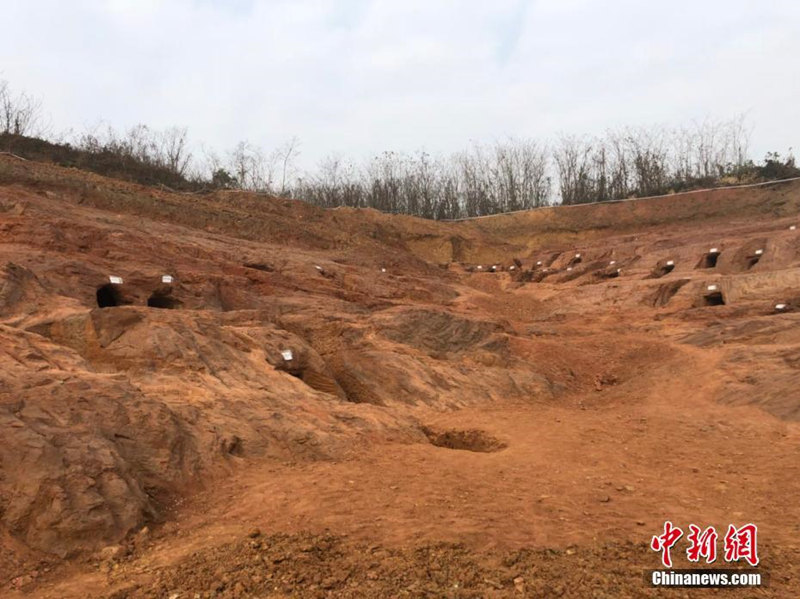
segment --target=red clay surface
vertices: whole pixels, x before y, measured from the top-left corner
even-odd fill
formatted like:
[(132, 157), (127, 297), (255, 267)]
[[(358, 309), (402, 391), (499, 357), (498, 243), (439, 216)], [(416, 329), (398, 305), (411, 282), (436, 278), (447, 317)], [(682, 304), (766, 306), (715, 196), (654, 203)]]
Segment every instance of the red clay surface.
[[(656, 591), (643, 584), (643, 571), (661, 563), (647, 545), (668, 519), (680, 527), (757, 523), (762, 571), (771, 575), (769, 588), (734, 591), (737, 596), (797, 597), (800, 385), (800, 238), (796, 229), (800, 190), (797, 183), (610, 205), (554, 209), (449, 225), (355, 210), (322, 211), (298, 202), (236, 194), (201, 196), (171, 194), (69, 170), (0, 158), (0, 595), (12, 597), (539, 597), (694, 596), (698, 591)], [(97, 294), (111, 274), (125, 279), (103, 300), (126, 305), (99, 308)], [(696, 268), (712, 246), (722, 250), (715, 268)], [(716, 285), (725, 305), (708, 305), (709, 285)], [(169, 310), (146, 306), (152, 297), (169, 298)], [(677, 564), (686, 566), (684, 540), (673, 550)]]

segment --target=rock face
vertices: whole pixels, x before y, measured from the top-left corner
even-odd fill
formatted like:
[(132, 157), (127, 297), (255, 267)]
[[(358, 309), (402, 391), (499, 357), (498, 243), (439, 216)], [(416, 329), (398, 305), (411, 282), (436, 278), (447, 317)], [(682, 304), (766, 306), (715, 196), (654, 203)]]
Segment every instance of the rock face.
[[(114, 545), (146, 524), (164, 519), (172, 501), (225, 475), (242, 460), (330, 460), (381, 440), (501, 454), (504, 444), (477, 431), (430, 430), (419, 420), (425, 409), (443, 410), (502, 401), (551, 403), (569, 393), (594, 392), (600, 363), (609, 360), (635, 372), (646, 357), (669, 355), (662, 347), (606, 345), (580, 327), (609, 313), (639, 315), (650, 324), (668, 312), (685, 321), (714, 319), (715, 309), (762, 315), (797, 283), (798, 246), (787, 226), (770, 238), (763, 231), (735, 229), (719, 260), (720, 271), (692, 269), (708, 244), (707, 235), (680, 233), (665, 241), (658, 227), (685, 219), (704, 200), (707, 218), (789, 213), (800, 205), (800, 187), (779, 187), (752, 198), (730, 192), (726, 201), (699, 197), (687, 200), (538, 212), (470, 223), (444, 224), (354, 210), (323, 211), (298, 202), (236, 194), (186, 195), (163, 193), (78, 172), (0, 158), (0, 532), (34, 549), (62, 555)], [(789, 420), (800, 414), (795, 394), (797, 361), (775, 355), (770, 376), (781, 384), (764, 394), (763, 408)], [(723, 339), (737, 341), (744, 330), (731, 325), (684, 337), (686, 343), (701, 347)], [(719, 278), (729, 306), (693, 308), (705, 284)], [(504, 264), (517, 255), (514, 271), (487, 272), (445, 263)], [(585, 229), (594, 242), (575, 249), (574, 231)], [(720, 387), (720, 401), (728, 401), (736, 390), (734, 382)], [(632, 237), (628, 228), (635, 222), (650, 232)], [(674, 260), (674, 272), (656, 266)], [(782, 343), (797, 341), (784, 331)]]

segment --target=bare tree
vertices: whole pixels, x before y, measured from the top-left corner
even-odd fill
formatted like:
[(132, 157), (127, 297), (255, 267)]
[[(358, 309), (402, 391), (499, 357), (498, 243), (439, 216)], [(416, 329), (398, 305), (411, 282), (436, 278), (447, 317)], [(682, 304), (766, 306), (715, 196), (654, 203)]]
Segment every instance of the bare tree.
[(229, 152), (228, 159), (229, 169), (233, 175), (239, 188), (252, 191), (267, 190), (272, 188), (271, 172), (268, 168), (263, 153), (260, 148), (246, 141), (241, 141)]
[(172, 172), (182, 177), (186, 175), (189, 166), (191, 161), (192, 155), (188, 148), (188, 130), (184, 127), (171, 127), (162, 132), (159, 136), (160, 141), (158, 154), (159, 160)]
[(300, 153), (299, 148), (299, 139), (295, 136), (276, 150), (272, 156), (272, 160), (273, 164), (278, 164), (281, 171), (280, 179), (281, 178), (279, 194), (282, 196), (287, 195), (289, 191), (288, 185), (289, 181), (294, 175), (294, 162)]
[(589, 202), (594, 200), (593, 186), (590, 175), (591, 167), (591, 156), (593, 149), (592, 143), (589, 139), (572, 136), (561, 136), (553, 152), (553, 156), (558, 176), (562, 204), (573, 204)]
[(668, 143), (663, 130), (659, 129), (648, 130), (644, 129), (630, 130), (626, 138), (628, 149), (628, 156), (631, 162), (633, 179), (633, 186), (637, 194), (642, 196), (659, 194), (664, 192), (670, 183), (669, 156)]
[(363, 192), (363, 186), (354, 166), (350, 163), (345, 163), (342, 157), (334, 154), (327, 157), (320, 162), (315, 173), (299, 178), (293, 194), (319, 206), (328, 207), (350, 206), (359, 208), (362, 204)]
[(512, 139), (504, 143), (497, 143), (494, 148), (494, 162), (489, 171), (492, 176), (491, 185), (495, 190), (494, 194), (499, 208), (503, 211), (509, 211), (534, 208), (544, 205), (548, 202), (551, 182), (547, 172), (548, 166), (548, 154), (546, 148), (530, 140), (516, 140)]
[(37, 129), (41, 119), (41, 101), (24, 92), (16, 94), (12, 92), (7, 81), (0, 79), (0, 133), (18, 135), (36, 135), (40, 133)]
[(456, 177), (458, 181), (460, 199), (464, 214), (469, 217), (480, 216), (492, 213), (484, 167), (486, 162), (483, 149), (476, 144), (469, 150), (455, 155), (452, 159)]

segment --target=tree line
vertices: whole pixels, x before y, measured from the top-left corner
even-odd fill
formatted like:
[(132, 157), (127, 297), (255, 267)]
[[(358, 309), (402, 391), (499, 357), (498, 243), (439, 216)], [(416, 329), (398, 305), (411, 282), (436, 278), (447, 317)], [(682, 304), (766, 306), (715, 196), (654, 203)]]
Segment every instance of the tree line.
[(295, 138), (269, 152), (244, 140), (223, 154), (206, 149), (198, 156), (185, 127), (171, 127), (160, 131), (141, 124), (121, 133), (109, 127), (53, 140), (42, 126), (42, 103), (27, 94), (13, 94), (7, 82), (0, 81), (0, 142), (9, 150), (29, 151), (37, 159), (49, 152), (54, 160), (109, 175), (186, 190), (239, 189), (301, 199), (319, 206), (373, 208), (386, 212), (410, 214), (431, 219), (452, 219), (487, 215), (557, 204), (576, 204), (657, 195), (722, 184), (758, 181), (800, 176), (791, 152), (784, 157), (772, 152), (756, 164), (749, 154), (750, 128), (745, 118), (712, 120), (680, 127), (621, 128), (596, 136), (563, 135), (549, 142), (512, 138), (490, 144), (474, 143), (462, 151), (438, 157), (425, 152), (384, 152), (359, 164), (335, 154), (324, 159), (312, 173), (298, 171), (299, 141)]

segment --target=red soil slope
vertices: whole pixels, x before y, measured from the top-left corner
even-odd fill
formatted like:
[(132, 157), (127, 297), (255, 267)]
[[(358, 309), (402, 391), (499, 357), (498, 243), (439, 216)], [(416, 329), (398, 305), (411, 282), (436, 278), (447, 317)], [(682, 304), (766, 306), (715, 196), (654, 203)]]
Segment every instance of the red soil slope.
[[(641, 572), (660, 563), (647, 546), (667, 518), (682, 526), (758, 523), (762, 569), (773, 577), (763, 596), (797, 596), (800, 393), (800, 238), (797, 232), (800, 185), (793, 183), (618, 204), (552, 209), (459, 223), (437, 223), (367, 211), (317, 209), (299, 202), (235, 193), (200, 195), (175, 194), (0, 156), (0, 587), (4, 596), (78, 597), (491, 596), (649, 596)], [(710, 248), (720, 249), (714, 268), (704, 268)]]

